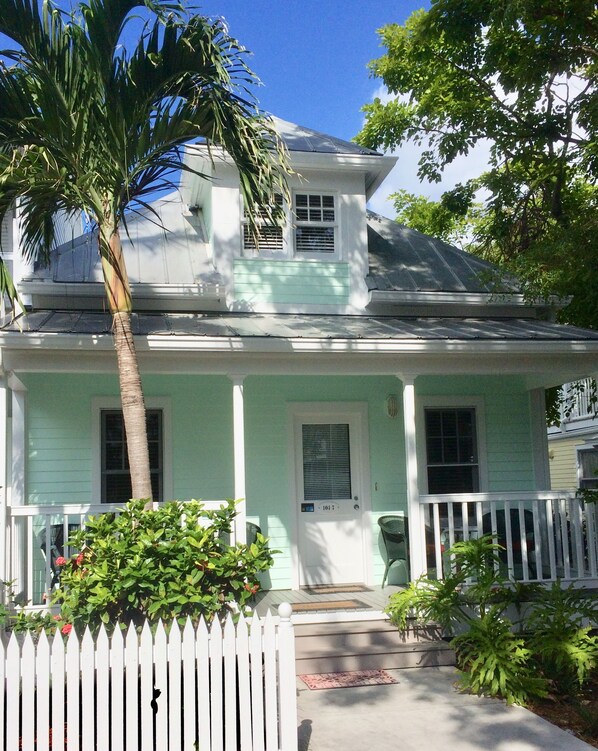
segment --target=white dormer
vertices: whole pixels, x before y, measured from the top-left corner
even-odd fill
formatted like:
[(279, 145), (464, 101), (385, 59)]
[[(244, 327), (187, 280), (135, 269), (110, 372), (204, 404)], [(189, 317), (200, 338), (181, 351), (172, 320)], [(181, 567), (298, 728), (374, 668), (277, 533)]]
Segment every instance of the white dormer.
[(284, 206), (287, 221), (283, 228), (264, 224), (260, 232), (259, 247), (248, 231), (236, 167), (224, 153), (212, 153), (213, 161), (209, 161), (204, 147), (189, 147), (186, 154), (196, 170), (209, 175), (207, 180), (186, 173), (180, 190), (192, 200), (201, 203), (209, 230), (215, 266), (225, 282), (228, 308), (243, 311), (362, 313), (369, 299), (365, 280), (368, 270), (366, 202), (394, 166), (396, 159), (326, 135), (274, 118), (275, 126), (288, 151), (290, 163), (294, 173), (289, 179), (290, 203)]

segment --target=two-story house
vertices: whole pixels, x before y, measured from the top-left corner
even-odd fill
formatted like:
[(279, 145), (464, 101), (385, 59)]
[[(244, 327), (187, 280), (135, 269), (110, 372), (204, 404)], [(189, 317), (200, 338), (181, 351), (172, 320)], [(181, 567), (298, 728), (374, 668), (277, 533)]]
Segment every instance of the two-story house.
[[(456, 539), (492, 530), (507, 544), (506, 565), (518, 578), (598, 580), (595, 512), (571, 496), (551, 495), (544, 407), (544, 388), (598, 372), (598, 333), (553, 323), (549, 305), (527, 303), (511, 281), (497, 295), (487, 264), (448, 245), (366, 211), (367, 202), (394, 165), (396, 159), (278, 119), (276, 124), (294, 167), (284, 229), (263, 225), (258, 249), (246, 226), (236, 169), (224, 153), (210, 161), (202, 146), (189, 146), (186, 156), (210, 178), (184, 175), (179, 191), (154, 202), (162, 227), (153, 216), (132, 216), (125, 241), (128, 272), (133, 283), (135, 332), (147, 406), (154, 486), (159, 499), (240, 499), (236, 538), (244, 539), (246, 519), (258, 524), (278, 552), (266, 586), (294, 590), (306, 584), (381, 583), (385, 556), (376, 519), (386, 514), (408, 517), (411, 578), (429, 569), (441, 574), (445, 547)], [(109, 316), (105, 313), (99, 261), (93, 236), (88, 233), (56, 248), (50, 268), (33, 270), (19, 281), (32, 311), (1, 329), (0, 442), (1, 526), (7, 530), (7, 552), (0, 578), (17, 580), (21, 590), (38, 603), (53, 574), (42, 552), (88, 514), (128, 497), (126, 450)], [(396, 566), (390, 576), (404, 582), (407, 568)]]

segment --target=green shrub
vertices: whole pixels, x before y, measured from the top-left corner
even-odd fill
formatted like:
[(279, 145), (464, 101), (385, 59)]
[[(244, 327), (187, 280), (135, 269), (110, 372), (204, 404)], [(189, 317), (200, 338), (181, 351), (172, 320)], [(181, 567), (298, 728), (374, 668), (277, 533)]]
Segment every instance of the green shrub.
[(229, 545), (227, 540), (235, 514), (235, 503), (231, 501), (218, 511), (206, 511), (199, 501), (166, 503), (154, 509), (144, 509), (144, 501), (130, 501), (119, 514), (105, 513), (88, 519), (85, 528), (72, 535), (68, 545), (80, 552), (68, 559), (58, 560), (62, 567), (60, 585), (51, 600), (60, 605), (62, 622), (81, 630), (88, 625), (95, 630), (101, 623), (110, 624), (117, 622), (140, 624), (146, 619), (151, 621), (205, 617), (209, 621), (214, 617), (243, 609), (259, 587), (258, 574), (272, 566), (272, 555), (262, 534), (252, 545)]
[(523, 637), (516, 635), (513, 631), (511, 621), (503, 615), (500, 606), (491, 606), (486, 612), (483, 618), (471, 621), (467, 632), (454, 638), (451, 643), (456, 653), (458, 666), (461, 670), (460, 681), (461, 688), (475, 693), (504, 698), (508, 703), (525, 704), (530, 698), (547, 696), (547, 681), (536, 671), (531, 650), (527, 648)]
[[(393, 622), (405, 630), (410, 617), (423, 624), (433, 622), (442, 626), (453, 638), (451, 644), (456, 652), (461, 686), (473, 692), (499, 696), (512, 703), (525, 704), (529, 699), (546, 695), (548, 687), (567, 695), (578, 692), (598, 665), (598, 638), (590, 633), (598, 624), (597, 605), (580, 591), (572, 588), (565, 589), (557, 582), (548, 590), (536, 583), (511, 582), (502, 577), (498, 546), (488, 536), (457, 543), (446, 553), (450, 566), (444, 581), (422, 577), (406, 589), (391, 596), (387, 610)], [(515, 618), (506, 615), (510, 605)]]
[(589, 599), (584, 592), (571, 586), (564, 588), (558, 583), (554, 583), (550, 589), (543, 590), (532, 604), (532, 608), (526, 624), (529, 635), (528, 641), (542, 671), (554, 685), (557, 692), (564, 694), (573, 694), (579, 691), (593, 671), (598, 668), (598, 637), (591, 634), (592, 627), (598, 626), (598, 607), (594, 599)]

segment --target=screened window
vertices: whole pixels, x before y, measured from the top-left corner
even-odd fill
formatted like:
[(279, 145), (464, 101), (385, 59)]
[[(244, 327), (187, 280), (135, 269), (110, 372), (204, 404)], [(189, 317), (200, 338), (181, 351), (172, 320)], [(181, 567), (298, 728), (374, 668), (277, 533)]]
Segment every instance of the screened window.
[[(129, 501), (132, 493), (130, 473), (128, 460), (126, 436), (122, 410), (101, 410), (101, 502), (106, 503), (117, 503)], [(163, 419), (162, 410), (149, 410), (146, 415), (153, 499), (163, 501)]]
[(308, 501), (349, 499), (352, 495), (351, 486), (351, 470), (349, 436), (349, 424), (303, 424), (302, 429), (304, 499)]
[(579, 484), (580, 488), (598, 489), (598, 449), (586, 449), (578, 451), (579, 465)]
[[(247, 221), (247, 215), (246, 211), (244, 212), (243, 225), (243, 251), (244, 255), (252, 256), (258, 253), (265, 256), (279, 254), (284, 251), (284, 232), (283, 227), (268, 222), (266, 211), (264, 209), (258, 213), (257, 222), (257, 228), (251, 229)], [(278, 206), (283, 206), (283, 196), (277, 193), (274, 197), (274, 204)]]
[(425, 408), (425, 426), (428, 490), (429, 494), (479, 492), (479, 468), (475, 408)]
[(336, 211), (334, 194), (295, 193), (294, 198), (295, 238), (295, 253), (300, 254), (334, 254), (336, 249)]

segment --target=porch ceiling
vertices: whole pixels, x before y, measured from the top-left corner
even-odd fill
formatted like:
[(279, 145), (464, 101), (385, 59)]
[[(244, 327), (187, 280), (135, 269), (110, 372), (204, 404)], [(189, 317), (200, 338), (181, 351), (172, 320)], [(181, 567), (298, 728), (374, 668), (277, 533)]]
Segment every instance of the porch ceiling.
[[(230, 313), (181, 314), (171, 313), (156, 314), (134, 313), (132, 322), (143, 366), (157, 372), (292, 373), (421, 375), (426, 374), (518, 374), (526, 377), (529, 388), (556, 384), (598, 373), (598, 332), (528, 318), (453, 318)], [(106, 358), (105, 350), (112, 350), (111, 321), (108, 313), (37, 311), (5, 324), (0, 330), (4, 370), (113, 370), (113, 358)], [(64, 351), (70, 351), (65, 363)]]

